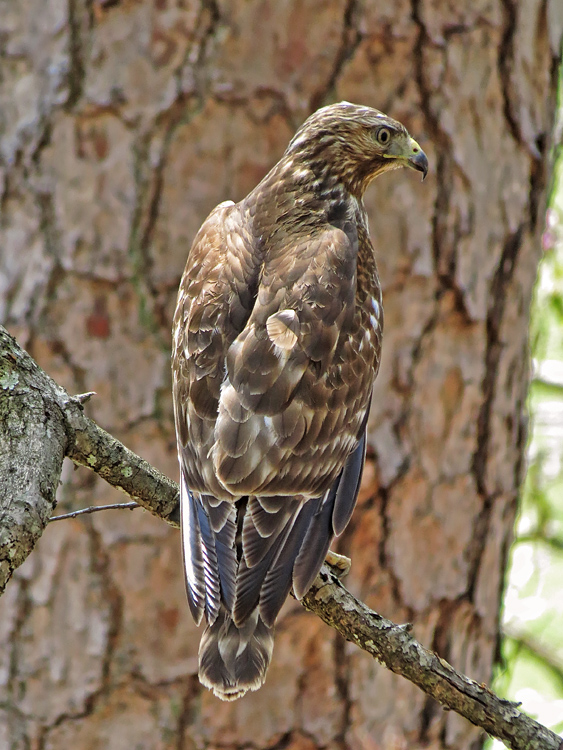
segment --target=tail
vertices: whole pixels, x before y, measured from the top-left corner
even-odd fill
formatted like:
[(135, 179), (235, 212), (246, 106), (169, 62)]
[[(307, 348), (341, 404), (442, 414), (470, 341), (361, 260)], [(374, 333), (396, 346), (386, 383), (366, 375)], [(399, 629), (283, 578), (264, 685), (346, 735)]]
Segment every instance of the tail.
[(202, 637), (199, 653), (199, 676), (201, 683), (223, 700), (236, 700), (250, 690), (257, 690), (263, 684), (273, 651), (274, 622), (292, 586), (297, 599), (303, 597), (320, 569), (332, 539), (343, 531), (348, 522), (355, 503), (365, 454), (365, 436), (360, 442), (331, 488), (322, 497), (282, 496), (242, 498), (235, 502), (218, 500), (210, 496), (191, 492), (181, 471), (181, 520), (188, 601), (196, 624), (205, 618), (207, 625)]
[(256, 609), (242, 625), (237, 626), (225, 608), (221, 607), (216, 621), (206, 627), (201, 640), (199, 652), (199, 679), (204, 686), (212, 690), (217, 697), (226, 701), (236, 700), (247, 692), (259, 689), (263, 683), (272, 657), (274, 638), (274, 629), (265, 625)]
[[(293, 584), (297, 595), (303, 595), (320, 568), (332, 537), (333, 500), (323, 503), (323, 498), (309, 499), (285, 497), (249, 498), (238, 505), (187, 491), (188, 507), (182, 507), (185, 564), (188, 598), (196, 624), (205, 619), (207, 624), (201, 640), (199, 652), (199, 680), (221, 700), (236, 700), (250, 690), (257, 690), (264, 682), (273, 651), (274, 622)], [(236, 533), (233, 517), (235, 509), (238, 513)]]

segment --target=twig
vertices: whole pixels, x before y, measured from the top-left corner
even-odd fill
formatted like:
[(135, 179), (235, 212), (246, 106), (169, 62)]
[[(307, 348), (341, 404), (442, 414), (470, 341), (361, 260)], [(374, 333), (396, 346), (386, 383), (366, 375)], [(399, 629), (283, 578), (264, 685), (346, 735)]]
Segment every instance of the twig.
[(90, 514), (101, 511), (119, 509), (128, 509), (132, 510), (139, 507), (143, 507), (139, 503), (132, 501), (134, 502), (110, 504), (101, 506), (93, 506), (64, 514), (53, 516), (49, 519), (49, 522), (59, 521), (61, 520), (75, 518), (82, 515)]
[(77, 394), (72, 397), (74, 401), (76, 401), (81, 404), (83, 404), (87, 402), (92, 398), (90, 397), (97, 395), (96, 392), (85, 392), (87, 393)]
[(541, 530), (536, 530), (518, 537), (514, 540), (516, 544), (535, 543), (543, 544), (550, 547), (556, 551), (559, 552), (563, 551), (563, 538), (547, 533), (542, 533)]
[(175, 527), (179, 527), (179, 490), (178, 485), (129, 449), (92, 420), (85, 416), (81, 405), (69, 397), (63, 405), (64, 414), (67, 422), (68, 440), (66, 455), (75, 463), (91, 469), (111, 485), (122, 491), (152, 513)]

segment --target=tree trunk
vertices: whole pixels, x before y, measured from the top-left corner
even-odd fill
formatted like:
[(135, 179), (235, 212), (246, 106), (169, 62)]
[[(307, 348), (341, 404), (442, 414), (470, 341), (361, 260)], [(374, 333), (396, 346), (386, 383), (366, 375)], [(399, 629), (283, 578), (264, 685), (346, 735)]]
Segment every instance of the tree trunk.
[[(424, 185), (405, 172), (383, 176), (366, 199), (385, 293), (385, 346), (370, 423), (370, 453), (359, 506), (338, 548), (354, 559), (347, 586), (370, 606), (395, 621), (411, 621), (417, 638), (480, 683), (490, 681), (497, 648), (499, 607), (527, 435), (522, 411), (528, 385), (527, 336), (528, 309), (539, 255), (563, 17), (559, 0), (491, 0), (457, 5), (446, 0), (366, 3), (312, 0), (229, 2), (62, 0), (9, 2), (0, 3), (5, 32), (0, 94), (3, 207), (0, 229), (0, 319), (50, 374), (71, 392), (97, 391), (87, 409), (101, 424), (169, 476), (177, 476), (169, 375), (170, 327), (178, 283), (192, 238), (210, 209), (221, 200), (242, 198), (278, 158), (295, 129), (314, 108), (344, 98), (378, 107), (403, 122), (428, 154), (432, 171)], [(0, 601), (0, 748), (41, 750), (243, 748), (400, 750), (407, 748), (475, 750), (483, 744), (480, 732), (455, 714), (444, 712), (413, 685), (375, 663), (292, 601), (279, 623), (272, 666), (263, 689), (233, 704), (221, 704), (196, 682), (198, 631), (191, 622), (185, 598), (178, 532), (146, 513), (108, 512), (51, 525)], [(59, 497), (60, 511), (116, 500), (117, 493), (92, 474), (67, 464)]]

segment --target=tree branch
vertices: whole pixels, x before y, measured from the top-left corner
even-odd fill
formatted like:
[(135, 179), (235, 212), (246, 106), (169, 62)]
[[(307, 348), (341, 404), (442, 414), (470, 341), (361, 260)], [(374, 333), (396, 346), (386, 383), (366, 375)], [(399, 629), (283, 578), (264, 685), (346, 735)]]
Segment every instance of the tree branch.
[[(46, 374), (0, 325), (0, 593), (12, 574), (28, 555), (45, 527), (55, 505), (55, 493), (64, 456), (90, 468), (155, 515), (178, 526), (178, 486), (84, 415), (80, 398), (72, 398)], [(486, 687), (455, 671), (448, 663), (418, 643), (411, 635), (407, 626), (396, 625), (372, 611), (345, 589), (326, 564), (303, 601), (303, 605), (340, 633), (396, 673), (405, 677), (446, 708), (453, 710), (516, 750), (563, 750), (563, 743), (560, 737), (518, 710), (517, 706), (496, 696)]]
[(410, 680), (445, 708), (453, 710), (498, 739), (502, 740), (515, 750), (563, 750), (563, 741), (560, 737), (519, 710), (518, 705), (498, 697), (484, 685), (479, 684), (453, 669), (450, 664), (418, 643), (409, 631), (410, 627), (393, 623), (373, 611), (347, 591), (326, 564), (302, 602), (304, 607), (317, 615), (346, 639), (363, 649), (392, 671)]
[(23, 563), (43, 531), (56, 504), (55, 496), (64, 457), (93, 470), (109, 483), (124, 492), (150, 512), (175, 526), (179, 525), (179, 490), (175, 483), (131, 451), (84, 414), (83, 403), (91, 394), (72, 397), (49, 377), (0, 325), (0, 594), (17, 566)]

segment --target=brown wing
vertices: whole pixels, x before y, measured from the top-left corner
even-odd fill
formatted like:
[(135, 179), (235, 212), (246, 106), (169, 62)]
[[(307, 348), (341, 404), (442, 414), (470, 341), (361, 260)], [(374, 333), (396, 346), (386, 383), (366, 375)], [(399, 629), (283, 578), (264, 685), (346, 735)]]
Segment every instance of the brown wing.
[(216, 478), (212, 463), (208, 457), (215, 440), (214, 434), (221, 388), (224, 378), (225, 357), (230, 344), (243, 329), (254, 304), (259, 271), (259, 260), (251, 237), (246, 228), (238, 207), (227, 201), (216, 208), (201, 227), (191, 249), (180, 287), (174, 320), (173, 373), (173, 391), (178, 442), (181, 463), (190, 489), (219, 497), (230, 496)]
[(214, 442), (214, 433), (226, 353), (230, 344), (243, 328), (253, 307), (259, 267), (253, 252), (254, 248), (238, 209), (231, 201), (219, 205), (203, 224), (192, 246), (181, 283), (174, 320), (172, 365), (174, 407), (181, 477), (180, 483), (183, 549), (188, 598), (193, 617), (198, 624), (205, 611), (207, 622), (214, 622), (222, 600), (230, 610), (234, 604), (237, 562), (235, 549), (236, 515), (231, 496), (224, 500), (225, 490), (217, 481), (209, 454)]
[(360, 426), (366, 410), (377, 359), (376, 347), (363, 328), (365, 323), (356, 304), (356, 276), (357, 242), (342, 230), (330, 227), (311, 236), (290, 239), (269, 250), (264, 263), (238, 206), (222, 203), (208, 218), (195, 239), (181, 285), (175, 319), (173, 366), (177, 432), (187, 483), (192, 490), (226, 499), (252, 494), (321, 496), (329, 487), (358, 441)]
[[(181, 284), (174, 324), (173, 388), (181, 474), (182, 524), (188, 599), (196, 623), (205, 615), (209, 625), (200, 656), (200, 675), (225, 695), (256, 687), (262, 683), (271, 650), (271, 627), (293, 582), (297, 595), (303, 595), (318, 571), (333, 536), (344, 528), (353, 508), (364, 458), (363, 430), (380, 342), (365, 330), (366, 314), (357, 297), (357, 237), (334, 227), (268, 247), (267, 260), (262, 259), (259, 244), (254, 241), (239, 206), (224, 203), (212, 213), (196, 236)], [(247, 503), (240, 503), (238, 521), (233, 500), (251, 495)], [(237, 524), (241, 534), (240, 561), (235, 546)], [(247, 622), (255, 623), (243, 639)]]
[(269, 253), (262, 272), (255, 305), (245, 327), (229, 347), (226, 360), (226, 377), (221, 390), (212, 459), (216, 474), (233, 496), (251, 495), (242, 527), (242, 556), (237, 575), (234, 621), (241, 625), (257, 606), (264, 624), (272, 626), (292, 584), (301, 597), (317, 573), (333, 536), (345, 528), (354, 506), (365, 455), (365, 424), (379, 349), (379, 334), (365, 327), (374, 308), (364, 309), (357, 297), (357, 242), (342, 230), (333, 227)]
[(378, 352), (373, 338), (366, 338), (363, 319), (356, 300), (356, 277), (357, 243), (340, 229), (330, 227), (310, 237), (304, 237), (269, 254), (263, 268), (255, 304), (244, 328), (228, 348), (226, 359), (227, 374), (221, 389), (212, 458), (215, 475), (232, 495), (303, 495), (317, 498), (326, 492), (358, 443), (361, 424), (367, 408)]

